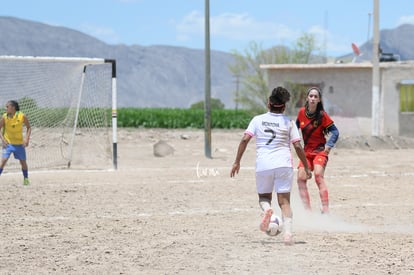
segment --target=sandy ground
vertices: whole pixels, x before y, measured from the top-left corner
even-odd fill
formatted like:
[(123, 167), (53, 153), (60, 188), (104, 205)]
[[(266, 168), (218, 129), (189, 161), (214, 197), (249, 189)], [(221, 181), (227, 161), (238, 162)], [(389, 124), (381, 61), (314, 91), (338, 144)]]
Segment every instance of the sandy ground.
[[(0, 274), (250, 274), (414, 274), (414, 146), (410, 143), (392, 138), (393, 146), (383, 146), (389, 144), (345, 135), (331, 155), (326, 174), (331, 200), (331, 215), (323, 216), (318, 213), (319, 203), (316, 186), (312, 180), (309, 184), (314, 212), (305, 214), (299, 202), (296, 183), (292, 193), (295, 241), (294, 246), (284, 246), (281, 236), (269, 237), (258, 230), (260, 215), (254, 181), (254, 166), (255, 150), (253, 142), (248, 146), (239, 175), (233, 179), (228, 176), (243, 130), (212, 131), (212, 159), (205, 157), (205, 139), (203, 130), (120, 129), (118, 142), (119, 156), (117, 171), (64, 170), (54, 171), (31, 171), (31, 186), (23, 186), (20, 173), (5, 172), (0, 178)], [(163, 139), (174, 148), (174, 154), (164, 157), (154, 157), (152, 145)]]

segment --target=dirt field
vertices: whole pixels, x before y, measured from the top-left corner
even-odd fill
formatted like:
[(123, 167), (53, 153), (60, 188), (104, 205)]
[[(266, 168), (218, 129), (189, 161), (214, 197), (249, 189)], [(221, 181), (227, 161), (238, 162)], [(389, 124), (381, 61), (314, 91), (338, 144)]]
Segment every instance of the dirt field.
[[(204, 130), (166, 130), (120, 129), (118, 142), (119, 158), (117, 171), (30, 171), (31, 186), (23, 186), (21, 173), (5, 172), (0, 178), (0, 274), (270, 274), (414, 274), (414, 146), (409, 140), (390, 138), (382, 140), (341, 135), (341, 141), (331, 155), (326, 174), (331, 203), (331, 216), (323, 216), (318, 213), (319, 204), (315, 182), (309, 182), (313, 214), (304, 213), (300, 204), (295, 183), (292, 195), (295, 246), (284, 246), (281, 236), (270, 237), (259, 231), (260, 212), (255, 191), (254, 172), (255, 150), (253, 141), (249, 146), (243, 159), (240, 173), (234, 180), (228, 176), (243, 130), (212, 131), (212, 160), (205, 157)], [(164, 157), (154, 157), (152, 145), (163, 139), (174, 148), (174, 154)]]

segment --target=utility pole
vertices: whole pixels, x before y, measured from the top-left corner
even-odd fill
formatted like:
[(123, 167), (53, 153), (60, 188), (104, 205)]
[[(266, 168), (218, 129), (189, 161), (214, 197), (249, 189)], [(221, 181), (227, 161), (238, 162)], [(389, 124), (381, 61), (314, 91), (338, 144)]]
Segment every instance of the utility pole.
[(239, 88), (240, 76), (238, 74), (234, 77), (236, 77), (236, 95), (235, 106), (235, 110), (238, 111), (239, 97)]
[(367, 42), (371, 41), (370, 40), (371, 23), (371, 15), (372, 15), (370, 11), (368, 14), (368, 23), (367, 38)]
[(211, 81), (210, 50), (210, 25), (209, 4), (209, 0), (205, 0), (205, 95), (204, 114), (205, 136), (205, 156), (208, 158), (212, 158), (211, 151)]
[(372, 66), (373, 66), (372, 73), (372, 132), (372, 136), (380, 136), (380, 113), (381, 109), (380, 98), (380, 81), (379, 58), (379, 24), (379, 0), (373, 0), (374, 9), (373, 16), (373, 24), (374, 28), (373, 33), (373, 43)]

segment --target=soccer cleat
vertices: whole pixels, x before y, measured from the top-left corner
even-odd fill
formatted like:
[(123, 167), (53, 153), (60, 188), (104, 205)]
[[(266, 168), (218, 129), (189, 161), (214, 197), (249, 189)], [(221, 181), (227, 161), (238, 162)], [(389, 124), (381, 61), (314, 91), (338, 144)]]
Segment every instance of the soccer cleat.
[(329, 213), (329, 207), (327, 206), (320, 206), (320, 211), (322, 215), (328, 215)]
[(288, 246), (290, 246), (294, 244), (293, 237), (291, 233), (285, 233), (284, 238), (284, 244)]
[(260, 224), (260, 230), (264, 232), (266, 232), (268, 230), (271, 217), (273, 213), (273, 210), (270, 208), (264, 212), (264, 216)]
[(29, 183), (30, 183), (28, 178), (24, 178), (24, 180), (23, 184), (25, 185), (29, 185)]

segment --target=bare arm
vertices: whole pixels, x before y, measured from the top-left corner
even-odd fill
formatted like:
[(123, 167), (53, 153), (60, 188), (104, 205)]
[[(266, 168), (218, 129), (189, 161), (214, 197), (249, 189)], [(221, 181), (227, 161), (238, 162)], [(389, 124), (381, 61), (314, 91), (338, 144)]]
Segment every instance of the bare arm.
[(7, 145), (7, 141), (5, 139), (3, 134), (4, 130), (3, 127), (5, 127), (4, 122), (4, 117), (1, 117), (0, 122), (0, 137), (3, 144), (3, 145)]
[(309, 168), (305, 153), (301, 144), (300, 141), (296, 141), (298, 142), (294, 142), (293, 145), (297, 155), (302, 163), (303, 163), (305, 171), (307, 175), (307, 176), (309, 180), (312, 176), (311, 172)]
[(26, 134), (24, 142), (24, 146), (26, 147), (30, 145), (29, 144), (31, 133), (31, 126), (26, 116), (24, 116), (24, 123), (26, 127)]
[(252, 136), (245, 134), (244, 135), (242, 138), (238, 147), (238, 149), (235, 161), (232, 166), (230, 177), (234, 177), (238, 173), (240, 169), (240, 162), (248, 144)]

